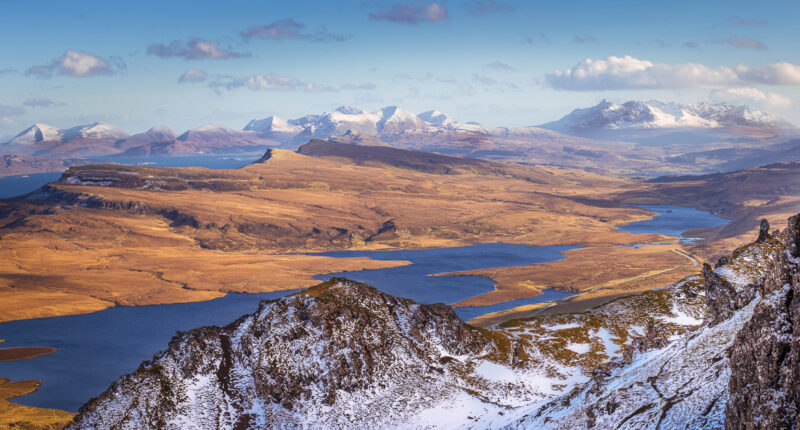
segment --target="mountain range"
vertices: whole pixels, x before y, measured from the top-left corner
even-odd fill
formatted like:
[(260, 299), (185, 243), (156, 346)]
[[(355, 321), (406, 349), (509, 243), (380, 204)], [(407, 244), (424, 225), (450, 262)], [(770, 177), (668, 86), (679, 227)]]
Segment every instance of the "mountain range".
[(331, 111), (287, 120), (274, 116), (252, 120), (240, 131), (218, 124), (209, 124), (189, 130), (179, 135), (165, 126), (156, 126), (145, 132), (132, 135), (108, 123), (96, 123), (63, 130), (43, 124), (35, 124), (0, 146), (0, 153), (33, 155), (42, 157), (121, 156), (169, 156), (263, 152), (268, 147), (294, 149), (314, 139), (326, 139), (361, 145), (378, 145), (505, 161), (609, 170), (620, 173), (702, 171), (750, 167), (753, 159), (769, 162), (781, 161), (795, 149), (791, 139), (800, 135), (800, 130), (775, 115), (748, 107), (704, 102), (691, 105), (672, 103), (631, 101), (617, 105), (605, 100), (595, 106), (576, 110), (559, 120), (536, 127), (488, 127), (475, 123), (462, 123), (439, 111), (431, 110), (417, 115), (397, 106), (387, 107), (371, 112), (345, 105)]

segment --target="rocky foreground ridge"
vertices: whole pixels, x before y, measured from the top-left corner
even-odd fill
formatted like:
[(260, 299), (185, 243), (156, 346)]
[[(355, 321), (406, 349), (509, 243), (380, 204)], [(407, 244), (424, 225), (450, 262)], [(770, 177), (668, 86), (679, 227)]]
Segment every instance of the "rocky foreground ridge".
[(800, 270), (800, 215), (791, 218), (785, 232), (770, 232), (764, 221), (757, 242), (741, 247), (698, 276), (664, 288), (619, 299), (586, 313), (545, 316), (508, 322), (490, 331), (467, 326), (445, 305), (421, 305), (380, 292), (364, 284), (337, 279), (280, 300), (263, 302), (257, 311), (223, 327), (206, 327), (175, 335), (168, 349), (121, 378), (99, 397), (86, 404), (69, 428), (387, 428), (692, 428), (769, 429), (796, 426), (800, 404), (800, 320)]

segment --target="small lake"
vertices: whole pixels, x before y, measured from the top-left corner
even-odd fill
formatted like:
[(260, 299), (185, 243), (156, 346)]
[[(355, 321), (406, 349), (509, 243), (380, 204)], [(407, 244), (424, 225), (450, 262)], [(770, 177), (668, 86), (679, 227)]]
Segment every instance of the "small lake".
[(701, 211), (693, 208), (663, 205), (637, 205), (639, 207), (653, 211), (658, 213), (659, 215), (651, 219), (627, 224), (619, 227), (620, 231), (635, 233), (656, 233), (666, 235), (676, 236), (684, 240), (692, 238), (683, 237), (682, 233), (688, 230), (699, 228), (709, 228), (723, 225), (731, 221), (719, 217), (708, 212)]
[(166, 349), (169, 341), (178, 330), (186, 331), (198, 327), (210, 325), (225, 325), (245, 314), (255, 312), (261, 300), (278, 298), (292, 292), (283, 291), (275, 293), (255, 294), (229, 294), (222, 298), (203, 302), (163, 305), (127, 307), (114, 307), (90, 314), (15, 321), (0, 324), (0, 339), (6, 340), (0, 347), (47, 346), (59, 348), (55, 353), (26, 360), (0, 362), (0, 375), (17, 380), (37, 379), (44, 381), (39, 389), (33, 393), (17, 398), (15, 402), (26, 405), (61, 409), (74, 412), (89, 399), (102, 393), (120, 376), (134, 371), (142, 361), (151, 359), (155, 352)]
[[(0, 363), (0, 375), (14, 380), (37, 379), (44, 381), (38, 391), (14, 400), (20, 404), (75, 411), (90, 398), (101, 393), (120, 376), (134, 371), (142, 361), (149, 360), (156, 351), (165, 349), (176, 330), (186, 330), (206, 325), (224, 325), (247, 313), (254, 312), (260, 300), (278, 298), (289, 292), (263, 294), (230, 294), (222, 298), (206, 302), (133, 307), (115, 307), (91, 314), (18, 321), (0, 324), (0, 339), (7, 339), (0, 347), (31, 346), (45, 346), (59, 348), (56, 353), (27, 360)], [(340, 251), (320, 254), (335, 257), (368, 257), (378, 260), (407, 260), (414, 264), (403, 267), (319, 275), (317, 279), (341, 276), (368, 283), (383, 291), (423, 303), (443, 302), (450, 304), (493, 290), (493, 282), (486, 278), (471, 276), (453, 276), (433, 277), (427, 275), (467, 270), (535, 264), (564, 258), (563, 253), (576, 246), (533, 246), (496, 243), (438, 249), (375, 251)], [(623, 231), (677, 235), (689, 229), (722, 225), (727, 221), (698, 210), (671, 206), (642, 206), (660, 213), (655, 218), (621, 227)], [(457, 308), (456, 312), (464, 320), (506, 309), (568, 297), (572, 294), (548, 288), (539, 296), (480, 307)]]
[(14, 176), (0, 177), (0, 199), (13, 197), (31, 192), (47, 184), (58, 180), (61, 176), (62, 172), (50, 172), (48, 173), (42, 173)]
[[(340, 251), (315, 254), (334, 257), (368, 257), (375, 260), (401, 260), (412, 261), (411, 265), (392, 268), (333, 273), (315, 276), (316, 279), (325, 280), (331, 277), (344, 277), (369, 284), (385, 292), (414, 300), (420, 303), (440, 303), (453, 304), (468, 298), (495, 290), (494, 282), (487, 278), (475, 276), (427, 276), (435, 274), (489, 268), (519, 266), (554, 261), (565, 258), (563, 252), (578, 248), (573, 246), (534, 246), (499, 243), (460, 247), (414, 250), (368, 251)], [(566, 297), (573, 294), (547, 288), (541, 296), (520, 301), (507, 302), (491, 306), (468, 308), (455, 308), (456, 313), (465, 321), (479, 315), (508, 309), (525, 304), (535, 303)]]
[[(151, 157), (100, 157), (86, 158), (96, 164), (107, 164), (111, 163), (131, 165), (144, 165), (168, 167), (181, 167), (194, 166), (215, 169), (236, 169), (251, 163), (260, 158), (262, 154), (238, 154), (230, 156), (211, 155), (199, 156)], [(61, 176), (62, 172), (50, 172), (16, 176), (0, 177), (0, 198), (9, 198), (29, 193), (47, 184), (58, 180)]]

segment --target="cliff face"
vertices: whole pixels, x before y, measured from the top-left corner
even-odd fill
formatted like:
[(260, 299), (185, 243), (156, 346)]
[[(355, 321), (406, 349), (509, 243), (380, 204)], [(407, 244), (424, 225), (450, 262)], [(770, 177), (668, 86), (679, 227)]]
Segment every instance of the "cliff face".
[(800, 214), (791, 218), (783, 236), (782, 246), (775, 254), (768, 268), (753, 286), (756, 292), (762, 299), (755, 307), (751, 318), (737, 334), (731, 349), (731, 377), (729, 386), (730, 396), (726, 411), (726, 427), (732, 429), (761, 429), (794, 428), (800, 418), (800, 274), (798, 267), (800, 252)]
[(763, 225), (757, 241), (736, 250), (713, 267), (706, 265), (701, 276), (635, 296), (625, 297), (585, 313), (545, 316), (506, 323), (493, 330), (478, 330), (466, 325), (445, 305), (421, 305), (384, 294), (368, 286), (339, 279), (277, 301), (263, 302), (258, 311), (224, 327), (206, 327), (178, 334), (164, 352), (113, 384), (109, 390), (83, 407), (71, 428), (183, 428), (343, 427), (548, 428), (631, 428), (754, 429), (793, 428), (800, 412), (800, 336), (800, 305), (794, 294), (800, 286), (800, 214), (782, 234), (769, 234), (769, 225)]

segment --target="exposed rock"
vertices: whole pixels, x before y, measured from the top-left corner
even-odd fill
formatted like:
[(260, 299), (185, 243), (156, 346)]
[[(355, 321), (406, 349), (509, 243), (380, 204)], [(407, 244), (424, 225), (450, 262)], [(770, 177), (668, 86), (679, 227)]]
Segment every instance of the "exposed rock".
[[(795, 428), (800, 410), (800, 336), (795, 335), (800, 332), (800, 274), (798, 270), (798, 244), (800, 240), (800, 216), (793, 216), (784, 235), (784, 252), (777, 253), (774, 263), (763, 276), (764, 281), (761, 291), (763, 299), (755, 309), (752, 317), (736, 336), (731, 353), (730, 399), (726, 409), (726, 429), (784, 429)], [(768, 229), (768, 224), (762, 222), (761, 233)]]
[(718, 274), (705, 262), (702, 271), (706, 293), (706, 300), (709, 310), (711, 318), (711, 324), (714, 325), (729, 318), (735, 311), (740, 309), (745, 305), (753, 298), (754, 292), (750, 289), (743, 293), (738, 292), (725, 277)]
[(757, 242), (762, 243), (772, 238), (769, 232), (770, 226), (766, 219), (762, 219), (760, 223), (759, 236), (758, 234)]
[(167, 351), (157, 354), (151, 362), (146, 362), (135, 372), (120, 379), (106, 392), (83, 407), (71, 428), (178, 428), (190, 423), (201, 428), (234, 428), (295, 427), (307, 422), (336, 426), (337, 421), (358, 425), (352, 418), (331, 413), (329, 406), (341, 396), (361, 395), (364, 399), (377, 404), (392, 402), (404, 394), (402, 387), (410, 382), (418, 387), (434, 386), (443, 373), (462, 366), (461, 361), (451, 358), (477, 355), (491, 344), (487, 338), (465, 324), (445, 305), (420, 305), (382, 293), (366, 285), (334, 278), (327, 283), (281, 300), (263, 302), (257, 312), (243, 317), (226, 327), (206, 327), (175, 335)]

